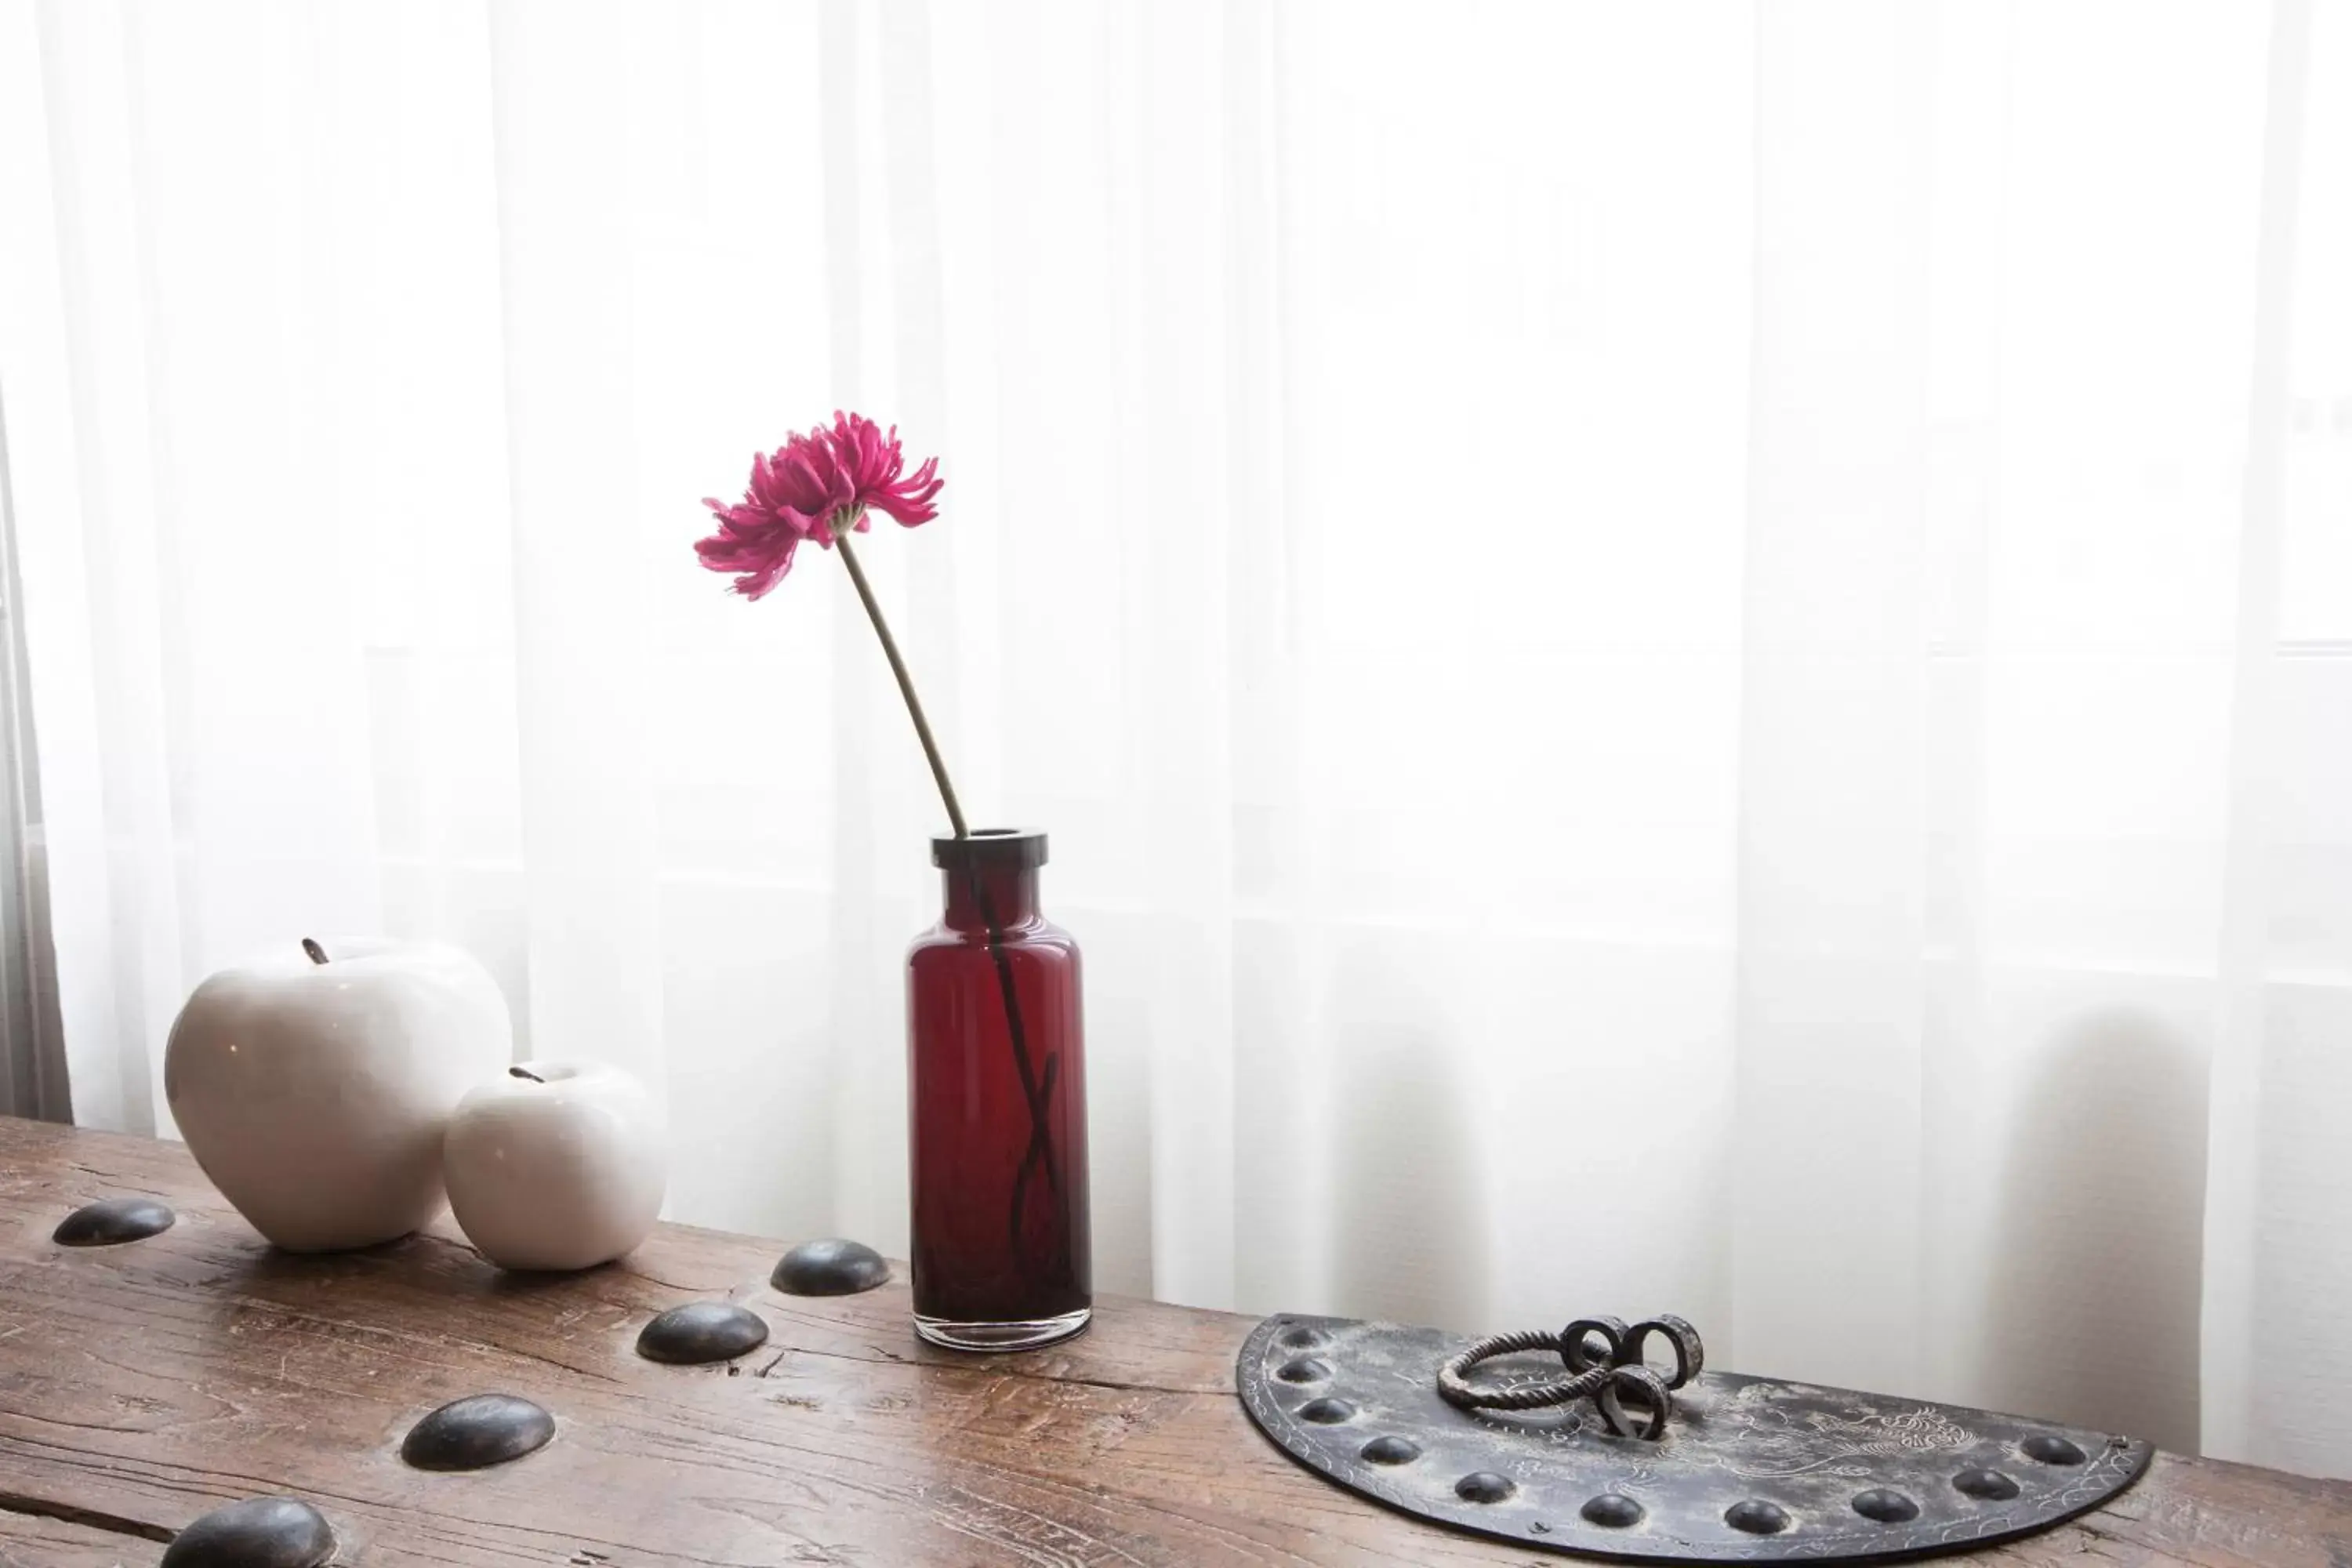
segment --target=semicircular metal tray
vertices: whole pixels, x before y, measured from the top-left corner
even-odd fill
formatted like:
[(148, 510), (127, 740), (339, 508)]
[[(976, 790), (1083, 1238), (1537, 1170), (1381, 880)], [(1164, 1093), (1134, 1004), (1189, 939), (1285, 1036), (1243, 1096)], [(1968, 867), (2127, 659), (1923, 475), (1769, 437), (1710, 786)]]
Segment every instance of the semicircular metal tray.
[[(1284, 1314), (1260, 1323), (1238, 1354), (1239, 1394), (1256, 1425), (1296, 1460), (1336, 1484), (1412, 1515), (1529, 1548), (1640, 1562), (1885, 1561), (1974, 1547), (2032, 1534), (2100, 1505), (2130, 1485), (2149, 1463), (2150, 1445), (2129, 1437), (1948, 1405), (1709, 1371), (1675, 1394), (1667, 1436), (1656, 1442), (1609, 1436), (1589, 1406), (1508, 1415), (1455, 1410), (1435, 1392), (1434, 1370), (1471, 1342), (1436, 1330)], [(1502, 1385), (1562, 1375), (1557, 1357), (1531, 1353), (1488, 1362), (1480, 1373)]]

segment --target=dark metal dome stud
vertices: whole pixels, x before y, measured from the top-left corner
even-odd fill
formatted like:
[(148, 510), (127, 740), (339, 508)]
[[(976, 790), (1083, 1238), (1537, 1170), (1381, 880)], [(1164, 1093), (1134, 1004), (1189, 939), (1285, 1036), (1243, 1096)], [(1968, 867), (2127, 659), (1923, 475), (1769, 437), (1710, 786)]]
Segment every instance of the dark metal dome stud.
[(161, 1559), (161, 1568), (320, 1568), (334, 1552), (336, 1542), (329, 1523), (316, 1509), (298, 1500), (282, 1496), (239, 1500), (205, 1514), (179, 1531)]
[(444, 1405), (419, 1420), (404, 1439), (401, 1458), (414, 1468), (442, 1471), (474, 1470), (512, 1461), (542, 1447), (554, 1436), (554, 1420), (543, 1407), (516, 1395), (489, 1394), (467, 1397)]
[(78, 1247), (118, 1245), (152, 1237), (170, 1228), (176, 1219), (172, 1208), (153, 1199), (144, 1197), (119, 1197), (94, 1202), (79, 1208), (59, 1223), (51, 1235), (57, 1245)]
[(635, 1342), (636, 1352), (646, 1359), (669, 1364), (691, 1365), (731, 1360), (762, 1345), (770, 1336), (766, 1320), (745, 1308), (732, 1302), (701, 1301), (669, 1309), (646, 1323)]
[(890, 1277), (887, 1262), (869, 1246), (840, 1238), (803, 1242), (788, 1251), (773, 1268), (770, 1284), (781, 1293), (803, 1296), (835, 1296), (860, 1293), (886, 1284)]

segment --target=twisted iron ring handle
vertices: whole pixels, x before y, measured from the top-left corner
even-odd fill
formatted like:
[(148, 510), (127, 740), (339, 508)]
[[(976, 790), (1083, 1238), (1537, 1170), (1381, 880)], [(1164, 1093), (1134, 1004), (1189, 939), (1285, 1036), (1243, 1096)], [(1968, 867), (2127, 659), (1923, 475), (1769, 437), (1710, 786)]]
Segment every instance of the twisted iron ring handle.
[(1507, 1390), (1482, 1388), (1470, 1384), (1465, 1375), (1470, 1367), (1496, 1357), (1530, 1350), (1562, 1350), (1561, 1337), (1540, 1330), (1498, 1334), (1480, 1340), (1445, 1363), (1437, 1373), (1440, 1394), (1449, 1402), (1464, 1408), (1517, 1411), (1544, 1408), (1573, 1402), (1596, 1393), (1608, 1379), (1609, 1368), (1601, 1366), (1580, 1372), (1567, 1379)]
[[(1680, 1317), (1664, 1314), (1630, 1326), (1611, 1316), (1577, 1320), (1558, 1334), (1533, 1330), (1494, 1335), (1476, 1342), (1439, 1368), (1438, 1391), (1449, 1403), (1469, 1410), (1523, 1411), (1552, 1407), (1591, 1396), (1610, 1433), (1654, 1441), (1663, 1436), (1672, 1407), (1671, 1391), (1686, 1384), (1703, 1369), (1705, 1349), (1695, 1327)], [(1557, 1351), (1570, 1373), (1567, 1378), (1510, 1389), (1483, 1388), (1468, 1381), (1468, 1370), (1489, 1359), (1532, 1350)], [(1652, 1336), (1664, 1336), (1675, 1351), (1673, 1376), (1662, 1376), (1643, 1360)]]

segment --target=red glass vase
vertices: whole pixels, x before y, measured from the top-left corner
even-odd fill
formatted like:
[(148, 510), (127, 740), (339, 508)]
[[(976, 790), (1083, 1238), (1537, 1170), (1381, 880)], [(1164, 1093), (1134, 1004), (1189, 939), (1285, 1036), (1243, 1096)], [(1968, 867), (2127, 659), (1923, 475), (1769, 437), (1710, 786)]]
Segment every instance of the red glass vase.
[(1044, 833), (989, 830), (932, 841), (932, 860), (943, 874), (944, 910), (940, 923), (912, 942), (908, 960), (908, 1074), (912, 1289), (918, 1334), (935, 1344), (973, 1351), (1024, 1351), (1083, 1331), (1091, 1314), (1090, 1241), (1080, 956), (1076, 941), (1041, 915), (1037, 886), (1047, 847)]

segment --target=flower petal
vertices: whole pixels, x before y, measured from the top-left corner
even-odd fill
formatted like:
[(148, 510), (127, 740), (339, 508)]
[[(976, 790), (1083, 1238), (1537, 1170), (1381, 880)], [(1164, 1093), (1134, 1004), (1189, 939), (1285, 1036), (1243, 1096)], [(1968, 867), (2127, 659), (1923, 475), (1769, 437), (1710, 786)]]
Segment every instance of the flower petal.
[(908, 475), (898, 427), (884, 430), (861, 415), (836, 408), (831, 424), (791, 434), (774, 452), (755, 454), (744, 500), (731, 505), (707, 497), (704, 504), (717, 522), (717, 532), (697, 542), (697, 552), (707, 568), (737, 574), (733, 590), (753, 600), (765, 595), (789, 573), (795, 552), (806, 541), (829, 549), (842, 530), (870, 531), (869, 510), (883, 511), (906, 527), (937, 517), (933, 500), (942, 488), (934, 457)]

